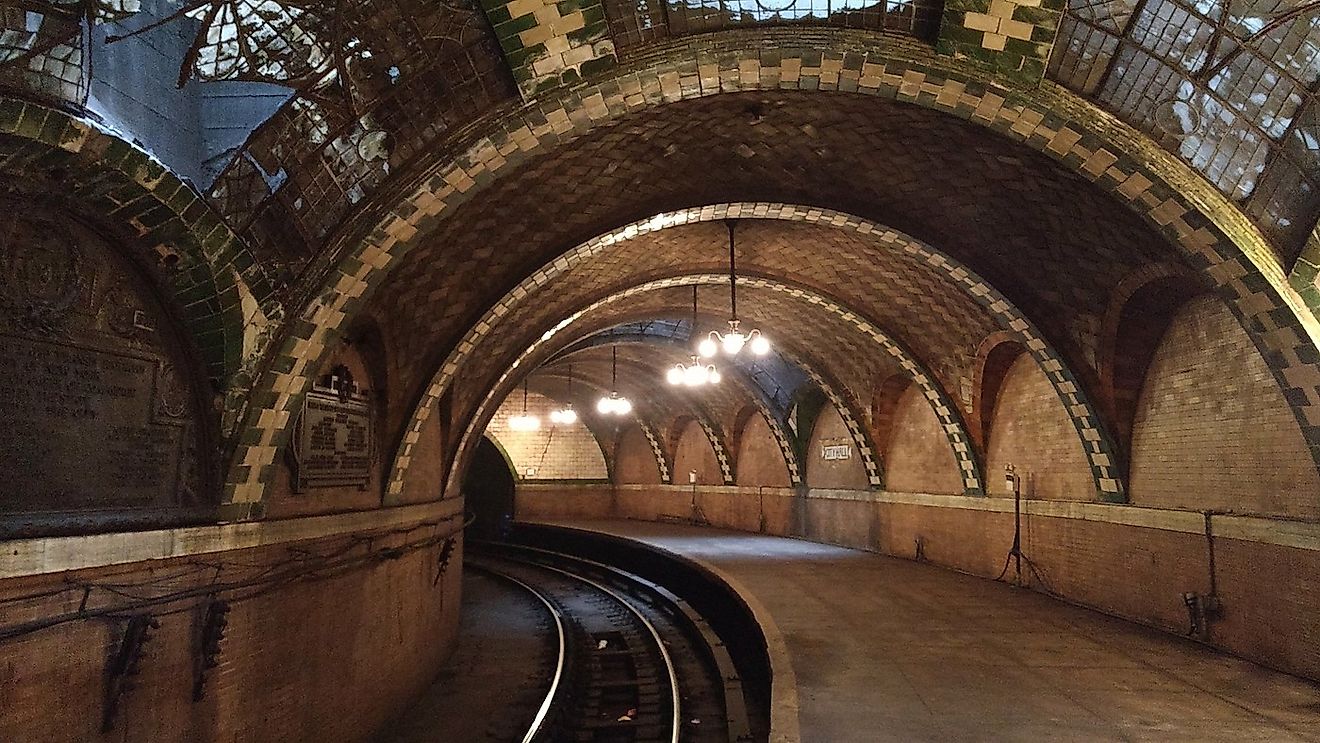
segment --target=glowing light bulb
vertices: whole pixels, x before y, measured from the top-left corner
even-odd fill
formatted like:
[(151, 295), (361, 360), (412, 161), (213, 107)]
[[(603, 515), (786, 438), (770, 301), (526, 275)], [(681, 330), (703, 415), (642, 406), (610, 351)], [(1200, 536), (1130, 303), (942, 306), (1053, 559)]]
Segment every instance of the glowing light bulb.
[(709, 358), (714, 357), (718, 351), (718, 345), (714, 337), (714, 332), (711, 335), (701, 341), (698, 346), (698, 352), (702, 357)]
[(719, 384), (722, 378), (719, 372), (714, 366), (710, 366), (708, 369), (707, 379), (710, 384)]
[(755, 332), (751, 340), (750, 349), (756, 355), (763, 356), (770, 352), (771, 346), (769, 340), (758, 332)]
[(746, 337), (740, 332), (736, 331), (732, 331), (722, 336), (722, 346), (725, 353), (729, 355), (734, 355), (738, 354), (746, 342)]
[(607, 397), (603, 397), (597, 401), (597, 409), (600, 414), (610, 414), (613, 410), (613, 401)]
[(509, 426), (511, 430), (523, 432), (536, 430), (540, 428), (540, 419), (534, 416), (523, 414), (510, 417), (509, 422)]
[(574, 424), (577, 420), (577, 416), (576, 412), (573, 408), (569, 407), (554, 412), (558, 415), (558, 419), (556, 422), (563, 425), (569, 425)]
[(630, 401), (625, 398), (620, 398), (616, 400), (615, 411), (617, 415), (626, 415), (631, 412), (632, 408)]
[(666, 375), (667, 382), (671, 385), (679, 385), (683, 383), (685, 378), (685, 370), (681, 365), (677, 365), (670, 368)]

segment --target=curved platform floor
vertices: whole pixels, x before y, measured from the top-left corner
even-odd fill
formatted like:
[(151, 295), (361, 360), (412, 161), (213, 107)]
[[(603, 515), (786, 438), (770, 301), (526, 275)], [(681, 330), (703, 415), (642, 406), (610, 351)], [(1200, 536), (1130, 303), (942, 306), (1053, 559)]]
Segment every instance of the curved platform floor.
[[(1320, 686), (1163, 633), (1003, 584), (905, 560), (799, 540), (682, 525), (627, 521), (543, 522), (621, 536), (697, 561), (721, 574), (776, 626), (786, 655), (776, 661), (776, 680), (796, 676), (797, 721), (776, 717), (776, 739), (808, 741), (1107, 741), (1320, 741)], [(793, 691), (777, 687), (774, 697), (781, 713), (793, 704)], [(790, 662), (791, 674), (779, 667)]]

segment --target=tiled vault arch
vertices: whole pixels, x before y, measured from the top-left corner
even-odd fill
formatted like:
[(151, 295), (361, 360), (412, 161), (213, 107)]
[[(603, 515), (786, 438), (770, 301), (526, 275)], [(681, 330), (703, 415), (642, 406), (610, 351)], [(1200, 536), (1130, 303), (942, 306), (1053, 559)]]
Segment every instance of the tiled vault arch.
[[(1135, 129), (1120, 122), (1091, 103), (1046, 80), (1034, 88), (1007, 89), (972, 66), (898, 39), (825, 32), (808, 49), (771, 30), (739, 32), (737, 46), (703, 49), (685, 45), (625, 67), (609, 77), (529, 102), (523, 109), (471, 129), (472, 137), (435, 151), (462, 153), (422, 176), (421, 184), (394, 206), (377, 205), (386, 214), (374, 228), (349, 235), (323, 253), (326, 261), (308, 274), (327, 278), (303, 289), (314, 297), (268, 362), (268, 371), (253, 395), (263, 403), (252, 407), (228, 477), (226, 498), (235, 503), (259, 502), (273, 474), (275, 455), (287, 437), (287, 427), (332, 339), (364, 303), (365, 296), (384, 283), (390, 265), (424, 240), (428, 229), (510, 167), (628, 114), (667, 103), (738, 91), (779, 90), (842, 91), (911, 103), (976, 123), (1044, 154), (1123, 202), (1212, 277), (1270, 365), (1320, 463), (1320, 321), (1293, 288), (1268, 243), (1247, 217), (1190, 168)], [(1106, 476), (1107, 498), (1122, 499), (1122, 488), (1115, 478)]]
[[(1062, 357), (1015, 306), (989, 284), (960, 263), (906, 235), (873, 222), (837, 211), (794, 205), (766, 203), (739, 203), (710, 205), (656, 215), (593, 238), (550, 263), (524, 281), (486, 314), (457, 346), (423, 396), (405, 432), (391, 476), (390, 494), (400, 492), (411, 452), (430, 409), (464, 361), (497, 323), (515, 311), (522, 301), (578, 263), (605, 254), (613, 245), (648, 233), (692, 223), (714, 221), (732, 217), (803, 222), (863, 233), (890, 249), (906, 252), (945, 274), (1023, 342), (1053, 386), (1070, 417), (1088, 456), (1098, 495), (1104, 500), (1125, 501), (1125, 489), (1119, 475), (1115, 445), (1079, 382)], [(967, 492), (984, 493), (982, 476), (973, 446), (957, 408), (930, 374), (919, 367), (913, 357), (871, 324), (862, 329), (898, 360), (920, 386), (950, 439)], [(851, 408), (834, 395), (830, 401), (839, 409), (864, 455), (870, 480), (876, 486), (882, 479), (879, 463), (854, 417), (844, 413)], [(854, 324), (865, 320), (845, 308), (839, 314)], [(801, 290), (793, 290), (801, 297), (816, 296)], [(829, 396), (831, 385), (823, 386)]]
[[(870, 322), (849, 309), (806, 289), (759, 277), (739, 277), (739, 285), (788, 294), (809, 302), (848, 321), (898, 361), (931, 402), (944, 426), (945, 434), (963, 472), (965, 489), (970, 494), (985, 493), (979, 465), (966, 428), (957, 410), (922, 364)], [(579, 319), (606, 305), (659, 289), (696, 284), (721, 285), (728, 281), (727, 275), (702, 274), (670, 277), (641, 284), (593, 302), (568, 316), (543, 333), (518, 356), (493, 384), (472, 416), (462, 437), (448, 475), (447, 491), (456, 486), (456, 478), (463, 468), (474, 431), (478, 434), (500, 400), (520, 374), (519, 368), (561, 332)], [(411, 453), (418, 438), (412, 433), (420, 431), (434, 402), (443, 393), (467, 354), (448, 358), (415, 411), (407, 428), (408, 436), (395, 459), (389, 480), (387, 497), (402, 492)], [(879, 464), (868, 435), (852, 414), (849, 428), (858, 447), (869, 455), (863, 457), (871, 484), (877, 488), (883, 485)], [(470, 354), (494, 323), (482, 321), (463, 342)], [(509, 298), (527, 296), (520, 288), (510, 293)], [(852, 406), (836, 394), (841, 410)], [(816, 381), (828, 387), (828, 380), (818, 377)]]
[(140, 246), (157, 253), (157, 260), (176, 260), (172, 268), (160, 272), (181, 309), (181, 320), (196, 342), (209, 376), (224, 387), (255, 349), (245, 346), (245, 328), (254, 317), (245, 316), (243, 293), (251, 299), (250, 313), (274, 320), (282, 315), (265, 274), (243, 243), (194, 190), (146, 152), (115, 135), (58, 110), (0, 95), (0, 174), (43, 181), (54, 167), (66, 168), (68, 175), (58, 184), (64, 194), (101, 217), (126, 226)]

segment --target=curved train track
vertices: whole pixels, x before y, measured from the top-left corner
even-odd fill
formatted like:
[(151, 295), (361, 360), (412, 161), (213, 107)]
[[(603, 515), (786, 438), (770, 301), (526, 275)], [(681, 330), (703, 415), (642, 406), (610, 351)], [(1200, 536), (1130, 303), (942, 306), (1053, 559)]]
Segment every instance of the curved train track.
[(542, 701), (522, 738), (524, 743), (535, 741), (697, 743), (751, 740), (738, 676), (718, 637), (699, 615), (666, 589), (614, 568), (569, 555), (502, 543), (472, 543), (467, 565), (510, 582), (533, 595), (551, 616), (551, 645), (559, 651)]

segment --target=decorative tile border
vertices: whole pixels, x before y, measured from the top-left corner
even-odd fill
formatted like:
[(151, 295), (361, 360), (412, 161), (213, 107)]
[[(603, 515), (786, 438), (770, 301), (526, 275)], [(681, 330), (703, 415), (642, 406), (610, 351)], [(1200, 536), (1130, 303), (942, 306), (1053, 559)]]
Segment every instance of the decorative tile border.
[(667, 453), (659, 437), (650, 422), (638, 416), (636, 420), (648, 442), (654, 455), (662, 483), (673, 484), (672, 470)]

